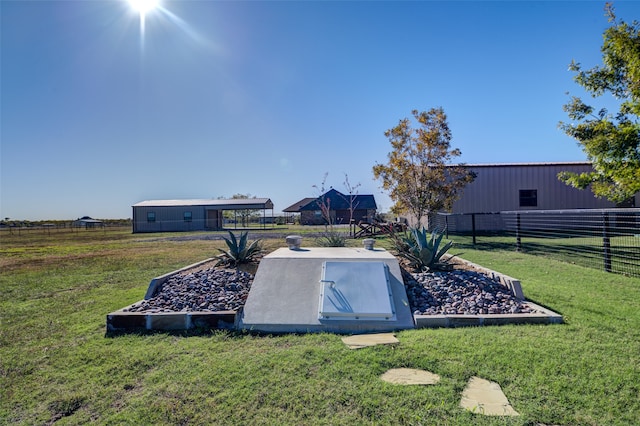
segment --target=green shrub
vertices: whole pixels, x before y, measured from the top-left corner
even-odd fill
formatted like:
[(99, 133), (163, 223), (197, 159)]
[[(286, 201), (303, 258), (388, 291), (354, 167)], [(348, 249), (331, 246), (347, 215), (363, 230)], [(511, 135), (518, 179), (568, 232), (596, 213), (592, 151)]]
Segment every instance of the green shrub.
[(346, 236), (340, 232), (330, 231), (325, 233), (317, 239), (317, 244), (322, 247), (344, 247), (346, 244)]
[(218, 249), (221, 253), (218, 257), (218, 261), (217, 265), (223, 264), (229, 266), (236, 266), (244, 263), (248, 263), (255, 259), (258, 255), (262, 253), (262, 248), (260, 244), (261, 239), (256, 240), (248, 244), (247, 240), (248, 232), (241, 233), (239, 239), (229, 230), (230, 239), (222, 237), (228, 246), (228, 250)]
[(410, 267), (416, 271), (435, 270), (445, 270), (450, 269), (451, 265), (449, 263), (452, 257), (443, 260), (444, 254), (453, 246), (453, 242), (449, 241), (441, 247), (441, 244), (444, 234), (435, 231), (431, 234), (424, 228), (410, 228), (402, 234), (394, 233), (390, 233), (393, 248), (398, 256), (408, 261)]

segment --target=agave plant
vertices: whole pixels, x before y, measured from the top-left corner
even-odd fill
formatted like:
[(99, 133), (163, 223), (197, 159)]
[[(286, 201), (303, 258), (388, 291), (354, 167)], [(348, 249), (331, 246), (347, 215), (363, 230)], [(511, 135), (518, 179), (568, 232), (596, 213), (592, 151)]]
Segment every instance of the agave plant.
[(441, 245), (444, 234), (436, 231), (430, 233), (424, 228), (412, 228), (402, 234), (393, 234), (391, 235), (394, 248), (398, 256), (407, 260), (412, 268), (417, 271), (432, 270), (440, 270), (449, 269), (451, 257), (445, 260), (442, 258), (453, 245), (453, 241), (449, 241), (441, 247)]
[(316, 240), (318, 245), (322, 247), (344, 247), (346, 244), (346, 236), (340, 232), (330, 231), (325, 233), (320, 237)]
[(218, 264), (224, 264), (230, 266), (236, 266), (243, 263), (247, 263), (251, 261), (262, 252), (262, 248), (260, 244), (261, 239), (257, 239), (249, 244), (247, 243), (248, 232), (241, 233), (239, 240), (230, 230), (229, 232), (230, 238), (222, 237), (228, 246), (228, 250), (218, 249), (221, 253), (218, 257)]

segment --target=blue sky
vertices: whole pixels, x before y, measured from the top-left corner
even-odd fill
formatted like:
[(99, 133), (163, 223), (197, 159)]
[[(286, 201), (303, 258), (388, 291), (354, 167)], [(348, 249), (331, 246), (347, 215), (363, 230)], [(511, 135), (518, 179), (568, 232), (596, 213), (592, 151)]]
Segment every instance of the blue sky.
[[(559, 121), (568, 120), (561, 107), (572, 95), (585, 96), (567, 66), (573, 58), (588, 68), (601, 63), (602, 32), (608, 27), (603, 1), (472, 1), (399, 1), (257, 1), (163, 0), (160, 8), (146, 16), (142, 34), (139, 17), (125, 0), (21, 1), (1, 0), (0, 218), (25, 219), (131, 218), (131, 205), (144, 200), (230, 197), (238, 193), (272, 199), (276, 213), (305, 197), (318, 195), (317, 186), (328, 172), (326, 184), (344, 192), (345, 173), (361, 194), (374, 194), (382, 211), (387, 211), (393, 203), (380, 189), (370, 170), (378, 162), (385, 162), (391, 147), (383, 133), (416, 110), (444, 107), (453, 135), (452, 146), (462, 149), (461, 162), (472, 163), (582, 161), (587, 159), (578, 145), (556, 128)], [(627, 22), (640, 17), (640, 1), (615, 1), (617, 16)]]

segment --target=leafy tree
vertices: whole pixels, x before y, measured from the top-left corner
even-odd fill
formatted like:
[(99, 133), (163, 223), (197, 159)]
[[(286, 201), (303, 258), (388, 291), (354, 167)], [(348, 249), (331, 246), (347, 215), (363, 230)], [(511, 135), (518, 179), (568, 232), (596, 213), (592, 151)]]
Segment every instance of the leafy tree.
[(593, 165), (593, 172), (576, 174), (578, 173), (563, 172), (558, 175), (559, 180), (577, 188), (584, 189), (590, 186), (592, 191), (596, 196), (620, 203), (628, 199), (640, 190), (640, 100), (640, 23), (634, 20), (631, 24), (616, 20), (612, 5), (608, 2), (605, 7), (606, 14), (612, 24), (603, 34), (604, 43), (601, 49), (603, 56), (603, 65), (584, 71), (579, 63), (572, 62), (569, 69), (576, 73), (574, 80), (595, 98), (608, 92), (620, 101), (619, 111), (613, 116), (604, 107), (598, 111), (575, 96), (563, 107), (570, 119), (579, 124), (561, 122), (560, 127), (566, 134), (576, 139)]
[(409, 118), (400, 120), (398, 125), (386, 131), (385, 135), (390, 141), (393, 149), (388, 155), (388, 164), (376, 164), (373, 168), (374, 178), (382, 180), (382, 188), (389, 191), (389, 195), (395, 203), (391, 210), (396, 214), (408, 211), (419, 224), (428, 213), (451, 209), (453, 203), (459, 196), (464, 186), (474, 180), (475, 174), (465, 168), (462, 164), (454, 165), (450, 164), (452, 159), (461, 155), (460, 149), (450, 149), (451, 132), (448, 125), (446, 115), (442, 108), (433, 108), (426, 112), (412, 111), (412, 115), (419, 126), (414, 129)]

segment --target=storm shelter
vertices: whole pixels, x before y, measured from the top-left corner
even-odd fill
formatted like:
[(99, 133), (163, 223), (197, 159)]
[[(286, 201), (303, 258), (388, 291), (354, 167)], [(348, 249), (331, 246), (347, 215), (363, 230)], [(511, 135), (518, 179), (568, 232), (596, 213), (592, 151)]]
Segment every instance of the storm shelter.
[(239, 328), (247, 330), (272, 333), (303, 332), (331, 332), (350, 334), (390, 331), (414, 328), (414, 322), (405, 291), (400, 268), (396, 258), (384, 249), (367, 250), (363, 248), (336, 248), (315, 247), (295, 249), (281, 248), (264, 257), (260, 263), (244, 308), (239, 320)]

